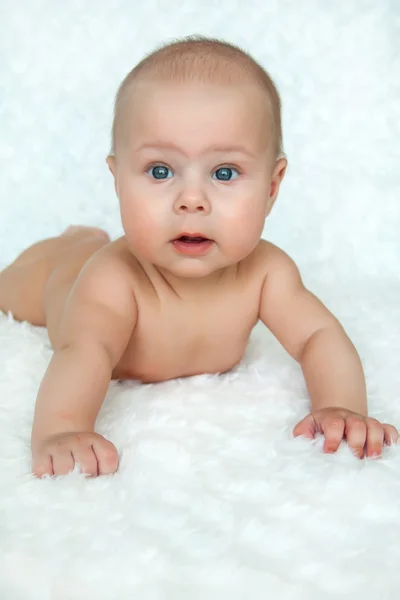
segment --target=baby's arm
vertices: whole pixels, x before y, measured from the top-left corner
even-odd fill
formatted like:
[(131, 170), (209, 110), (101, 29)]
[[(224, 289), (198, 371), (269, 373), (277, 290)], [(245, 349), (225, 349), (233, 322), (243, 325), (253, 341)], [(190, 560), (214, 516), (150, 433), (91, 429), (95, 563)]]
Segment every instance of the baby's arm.
[(260, 318), (280, 342), (290, 355), (301, 364), (311, 401), (312, 411), (294, 430), (295, 435), (303, 434), (313, 438), (317, 430), (325, 434), (325, 452), (335, 452), (344, 436), (355, 452), (362, 458), (365, 445), (368, 456), (381, 453), (383, 440), (389, 444), (391, 438), (397, 441), (398, 435), (396, 429), (389, 425), (382, 425), (374, 419), (368, 418), (365, 377), (358, 353), (339, 322), (317, 297), (305, 288), (296, 265), (281, 249), (271, 246), (267, 272), (262, 291), (260, 306)]
[(109, 386), (113, 369), (123, 354), (136, 323), (137, 309), (130, 278), (125, 271), (126, 266), (113, 258), (105, 257), (101, 262), (96, 258), (87, 264), (76, 282), (65, 308), (54, 347), (54, 353), (40, 386), (37, 398), (31, 441), (33, 460), (33, 472), (38, 476), (67, 473), (74, 468), (75, 461), (80, 463), (83, 471), (92, 475), (115, 472), (118, 465), (118, 454), (113, 444), (94, 432), (95, 421)]

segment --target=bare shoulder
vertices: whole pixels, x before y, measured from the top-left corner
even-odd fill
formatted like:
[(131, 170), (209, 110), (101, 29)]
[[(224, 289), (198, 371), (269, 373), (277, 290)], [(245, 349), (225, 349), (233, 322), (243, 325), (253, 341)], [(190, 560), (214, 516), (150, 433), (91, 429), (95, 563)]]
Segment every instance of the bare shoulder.
[(91, 280), (98, 283), (102, 281), (106, 284), (114, 285), (119, 284), (126, 288), (132, 288), (132, 292), (134, 291), (133, 287), (134, 275), (137, 262), (128, 248), (124, 237), (121, 237), (98, 250), (87, 262), (81, 272), (80, 277), (81, 280)]
[(123, 314), (131, 313), (134, 305), (136, 305), (134, 278), (135, 268), (135, 260), (128, 248), (124, 238), (120, 238), (99, 249), (86, 263), (77, 279), (73, 294), (77, 301), (89, 301), (98, 305), (102, 305), (116, 313)]
[(317, 297), (304, 286), (298, 267), (289, 255), (275, 245), (267, 243), (264, 248), (265, 256), (263, 264), (264, 278), (261, 293), (259, 312), (259, 317), (292, 357), (299, 361), (306, 342), (317, 331), (323, 328), (337, 325), (337, 320)]
[(58, 334), (57, 345), (59, 347), (79, 338), (94, 338), (103, 343), (108, 349), (113, 359), (113, 365), (118, 360), (127, 343), (136, 322), (137, 310), (132, 274), (128, 262), (128, 257), (120, 240), (116, 240), (98, 250), (85, 264), (77, 277), (65, 306)]
[(256, 272), (264, 283), (267, 279), (286, 278), (298, 279), (300, 276), (297, 266), (291, 257), (283, 250), (274, 244), (262, 238), (253, 252), (248, 258), (248, 263)]

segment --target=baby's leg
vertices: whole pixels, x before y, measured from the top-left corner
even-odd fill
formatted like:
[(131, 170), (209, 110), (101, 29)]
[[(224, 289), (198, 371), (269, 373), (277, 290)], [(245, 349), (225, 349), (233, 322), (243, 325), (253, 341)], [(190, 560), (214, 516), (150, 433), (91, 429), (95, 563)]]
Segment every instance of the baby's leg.
[(28, 321), (34, 325), (46, 326), (46, 319), (44, 301), (44, 293), (50, 277), (61, 286), (65, 295), (67, 282), (70, 288), (84, 264), (92, 254), (110, 241), (107, 233), (100, 229), (81, 226), (71, 226), (62, 235), (41, 241), (31, 246), (19, 255), (10, 265), (0, 272), (0, 311), (6, 312), (11, 311), (15, 319), (22, 321)]

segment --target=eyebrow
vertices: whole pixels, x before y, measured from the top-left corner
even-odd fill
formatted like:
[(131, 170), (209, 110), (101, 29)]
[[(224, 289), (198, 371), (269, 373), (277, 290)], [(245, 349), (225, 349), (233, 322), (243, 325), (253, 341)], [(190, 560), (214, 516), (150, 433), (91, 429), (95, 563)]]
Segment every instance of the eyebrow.
[[(205, 153), (210, 152), (235, 153), (233, 152), (244, 154), (253, 158), (257, 158), (255, 154), (250, 152), (247, 148), (241, 145), (226, 146), (212, 145), (205, 150)], [(139, 146), (136, 150), (138, 152), (144, 149), (161, 149), (172, 150), (180, 153), (186, 155), (178, 146), (172, 143), (158, 143), (152, 144), (146, 143)]]

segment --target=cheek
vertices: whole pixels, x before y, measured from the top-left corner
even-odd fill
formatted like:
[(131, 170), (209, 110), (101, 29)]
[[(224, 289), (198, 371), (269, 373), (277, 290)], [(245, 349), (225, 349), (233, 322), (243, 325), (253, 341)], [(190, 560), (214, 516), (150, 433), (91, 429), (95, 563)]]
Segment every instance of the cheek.
[(120, 209), (122, 225), (126, 235), (130, 243), (140, 250), (146, 250), (150, 245), (156, 234), (156, 228), (154, 218), (143, 200), (143, 196), (130, 194), (121, 194), (120, 199)]
[(248, 198), (249, 201), (239, 204), (226, 221), (226, 232), (233, 231), (237, 245), (247, 246), (254, 243), (254, 238), (259, 239), (263, 230), (265, 221), (265, 203), (255, 198)]
[(131, 185), (124, 188), (120, 194), (120, 207), (121, 219), (124, 231), (131, 247), (135, 251), (149, 257), (153, 256), (155, 249), (162, 245), (169, 236), (172, 229), (170, 221), (170, 216), (164, 208), (168, 205), (164, 202), (159, 202), (153, 190), (147, 185), (140, 185), (140, 182), (136, 182), (132, 181)]

